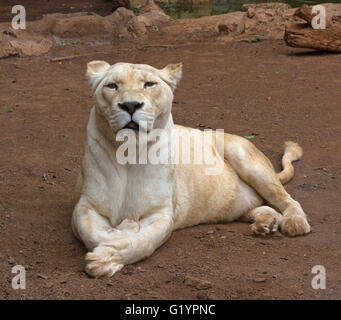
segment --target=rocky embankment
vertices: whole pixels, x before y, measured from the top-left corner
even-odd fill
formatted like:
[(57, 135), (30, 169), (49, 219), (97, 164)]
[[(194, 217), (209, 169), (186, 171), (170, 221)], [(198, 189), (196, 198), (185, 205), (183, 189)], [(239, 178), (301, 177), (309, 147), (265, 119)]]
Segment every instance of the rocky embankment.
[[(125, 40), (146, 39), (151, 33), (172, 36), (182, 39), (193, 39), (209, 37), (215, 37), (219, 40), (228, 41), (259, 41), (265, 39), (283, 39), (286, 26), (294, 23), (303, 22), (302, 18), (294, 14), (297, 9), (291, 7), (287, 4), (282, 3), (248, 4), (244, 5), (242, 11), (213, 16), (206, 16), (196, 19), (189, 19), (175, 20), (165, 14), (161, 8), (151, 0), (118, 0), (114, 2), (117, 9), (110, 15), (103, 17), (91, 12), (87, 12), (64, 14), (45, 14), (41, 20), (27, 22), (26, 30), (14, 30), (9, 23), (0, 23), (0, 58), (12, 56), (37, 56), (46, 54), (54, 45), (75, 44), (99, 44)], [(326, 4), (327, 12), (341, 13), (341, 4)], [(340, 23), (337, 18), (335, 23)]]

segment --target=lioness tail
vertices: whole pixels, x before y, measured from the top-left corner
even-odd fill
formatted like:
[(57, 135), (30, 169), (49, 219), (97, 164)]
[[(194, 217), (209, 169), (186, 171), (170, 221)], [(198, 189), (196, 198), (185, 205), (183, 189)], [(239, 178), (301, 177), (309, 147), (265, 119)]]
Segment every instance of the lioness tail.
[(294, 175), (294, 168), (291, 162), (301, 159), (303, 155), (303, 150), (297, 143), (290, 141), (288, 141), (284, 143), (284, 152), (282, 160), (282, 164), (283, 170), (277, 174), (282, 184), (284, 184), (290, 181)]

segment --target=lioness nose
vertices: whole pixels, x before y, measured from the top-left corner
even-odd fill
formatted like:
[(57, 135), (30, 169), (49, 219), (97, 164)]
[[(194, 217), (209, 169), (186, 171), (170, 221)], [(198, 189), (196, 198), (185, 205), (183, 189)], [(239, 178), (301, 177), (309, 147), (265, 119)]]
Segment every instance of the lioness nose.
[(132, 101), (130, 102), (118, 103), (118, 106), (122, 109), (126, 111), (131, 115), (138, 109), (142, 107), (145, 104), (142, 102)]

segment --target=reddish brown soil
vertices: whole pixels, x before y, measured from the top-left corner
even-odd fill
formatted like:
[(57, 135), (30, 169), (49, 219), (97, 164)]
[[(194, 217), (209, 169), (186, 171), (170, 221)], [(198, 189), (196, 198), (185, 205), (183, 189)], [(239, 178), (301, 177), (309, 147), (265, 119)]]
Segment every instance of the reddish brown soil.
[[(7, 299), (265, 299), (341, 299), (341, 202), (340, 198), (341, 152), (341, 90), (340, 55), (328, 55), (285, 47), (284, 42), (273, 42), (216, 44), (215, 39), (181, 43), (175, 39), (155, 38), (147, 44), (174, 43), (175, 47), (143, 47), (146, 43), (140, 41), (93, 47), (58, 47), (52, 50), (50, 57), (68, 56), (76, 50), (81, 54), (76, 59), (52, 64), (47, 57), (31, 58), (11, 58), (0, 61), (0, 298)], [(92, 103), (89, 86), (84, 76), (86, 61), (103, 59), (111, 63), (120, 61), (146, 63), (159, 67), (180, 61), (184, 62), (184, 78), (176, 92), (173, 110), (175, 122), (193, 127), (203, 125), (239, 135), (255, 135), (253, 141), (272, 161), (279, 170), (283, 142), (290, 139), (298, 141), (304, 148), (305, 155), (303, 160), (295, 164), (296, 175), (286, 188), (302, 205), (309, 217), (314, 232), (304, 237), (286, 238), (279, 233), (265, 238), (252, 236), (248, 223), (240, 223), (199, 226), (175, 232), (166, 244), (145, 261), (126, 267), (112, 278), (90, 279), (84, 272), (85, 247), (73, 237), (70, 221), (73, 208), (72, 190), (80, 165), (85, 139), (85, 128)], [(13, 290), (11, 286), (11, 268), (16, 264), (25, 265), (27, 272), (27, 290)], [(327, 289), (314, 291), (310, 283), (314, 276), (311, 272), (314, 265), (324, 265), (327, 273)], [(211, 282), (211, 288), (199, 290), (185, 285), (184, 280), (189, 275)]]

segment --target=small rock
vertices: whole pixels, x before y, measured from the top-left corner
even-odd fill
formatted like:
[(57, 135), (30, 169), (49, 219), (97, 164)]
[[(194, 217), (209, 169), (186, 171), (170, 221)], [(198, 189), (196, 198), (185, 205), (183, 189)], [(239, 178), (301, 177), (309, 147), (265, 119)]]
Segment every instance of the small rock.
[(203, 290), (208, 289), (212, 287), (212, 285), (210, 281), (204, 280), (194, 277), (190, 276), (186, 276), (183, 283), (187, 286), (194, 288), (198, 290)]
[(266, 282), (266, 278), (254, 278), (253, 281), (257, 283), (261, 283)]
[(216, 300), (215, 298), (211, 296), (204, 292), (199, 292), (196, 296), (197, 299), (202, 300)]
[(304, 291), (302, 290), (298, 290), (297, 293), (299, 295), (303, 295), (304, 293)]
[(14, 265), (15, 261), (13, 257), (9, 256), (7, 262), (8, 260), (8, 263), (12, 265), (13, 263)]
[(47, 280), (48, 278), (48, 276), (40, 273), (39, 274), (38, 272), (37, 277), (40, 278)]
[(43, 287), (47, 289), (50, 289), (55, 285), (51, 282), (47, 282), (49, 283), (46, 283)]
[(253, 18), (255, 15), (255, 9), (253, 8), (248, 8), (247, 13), (247, 17), (249, 18)]

